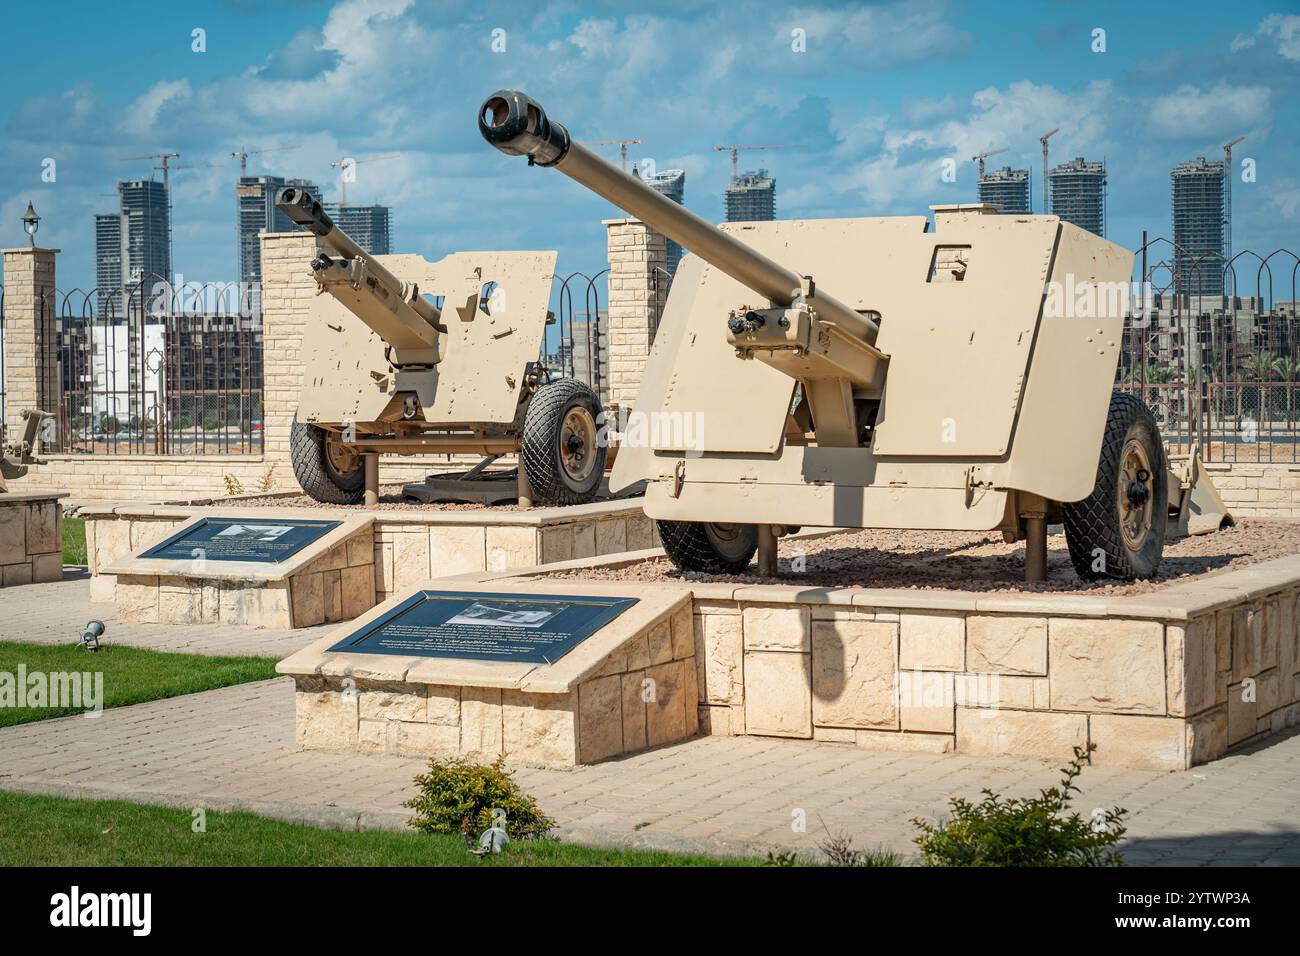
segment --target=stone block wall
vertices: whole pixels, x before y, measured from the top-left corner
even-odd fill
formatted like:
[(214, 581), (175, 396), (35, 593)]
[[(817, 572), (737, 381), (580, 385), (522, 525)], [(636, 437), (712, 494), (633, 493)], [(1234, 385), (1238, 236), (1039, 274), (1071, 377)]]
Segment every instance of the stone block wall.
[(1206, 469), (1224, 501), (1236, 517), (1300, 518), (1300, 464), (1235, 462), (1206, 464)]
[(666, 238), (636, 219), (606, 220), (608, 257), (609, 261), (608, 292), (609, 402), (629, 406), (633, 404), (643, 376), (647, 358), (668, 291)]
[(140, 623), (184, 624), (217, 623), (283, 629), (350, 620), (375, 606), (373, 530), (367, 529), (336, 545), (306, 566), (283, 580), (207, 578), (199, 567), (190, 576), (117, 574), (114, 595), (119, 620)]
[[(7, 421), (0, 424), (0, 431), (7, 427), (9, 441), (22, 435), (25, 425), (22, 414), (25, 409), (38, 408), (53, 412), (57, 411), (57, 349), (56, 320), (58, 305), (55, 299), (57, 249), (33, 248), (3, 249), (3, 270), (4, 360), (3, 364), (6, 417)], [(12, 486), (23, 488), (18, 481)]]
[(565, 693), (533, 693), (511, 688), (423, 684), (411, 673), (401, 682), (322, 676), (296, 677), (296, 730), (298, 746), (306, 748), (345, 749), (435, 757), (461, 756), (488, 762), (505, 752), (515, 762), (556, 766), (583, 764), (686, 739), (698, 733), (695, 649), (689, 605), (607, 657), (599, 670)]
[[(376, 515), (373, 537), (374, 603), (384, 600), (400, 590), (437, 578), (475, 571), (500, 571), (577, 558), (616, 554), (658, 546), (654, 523), (633, 503), (618, 503), (584, 507), (589, 513), (578, 518), (523, 524), (493, 524), (488, 512), (479, 524), (450, 524), (429, 512), (383, 512)], [(125, 506), (107, 512), (90, 510), (86, 514), (87, 553), (90, 570), (92, 601), (114, 602), (115, 576), (102, 574), (100, 570), (140, 552), (149, 541), (155, 540), (209, 508), (142, 508), (137, 512)]]
[(22, 494), (0, 494), (0, 587), (6, 587), (63, 580), (62, 540), (62, 509), (56, 497)]
[(1096, 763), (1160, 769), (1182, 769), (1222, 756), (1228, 748), (1300, 724), (1300, 588), (1292, 587), (1184, 622), (818, 604), (696, 600), (694, 617), (701, 728), (710, 734), (808, 738), (869, 748), (1067, 759), (1074, 745), (1097, 744)]

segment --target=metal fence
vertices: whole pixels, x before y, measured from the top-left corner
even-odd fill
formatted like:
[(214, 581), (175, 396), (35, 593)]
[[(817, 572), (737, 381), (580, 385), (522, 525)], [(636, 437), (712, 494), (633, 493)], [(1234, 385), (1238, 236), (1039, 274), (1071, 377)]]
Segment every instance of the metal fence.
[[(565, 277), (555, 276), (559, 283), (557, 291), (555, 322), (543, 339), (542, 362), (554, 375), (577, 379), (586, 383), (599, 395), (603, 396), (608, 386), (608, 358), (607, 311), (602, 309), (598, 281), (610, 271), (605, 269), (591, 275), (581, 272), (574, 272)], [(575, 302), (575, 291), (580, 298), (580, 302)]]
[(43, 299), (41, 312), (57, 317), (57, 369), (51, 391), (57, 393), (58, 424), (55, 448), (46, 442), (45, 451), (79, 454), (203, 455), (261, 453), (263, 442), (263, 366), (260, 316), (251, 312), (233, 289), (213, 285), (174, 290), (161, 277), (151, 276), (122, 295), (101, 295), (97, 290), (56, 292)]
[(1154, 411), (1167, 442), (1183, 451), (1195, 445), (1207, 461), (1300, 463), (1300, 319), (1296, 313), (1300, 257), (1286, 248), (1262, 255), (1246, 248), (1225, 261), (1222, 257), (1189, 255), (1178, 243), (1163, 237), (1148, 240), (1145, 234), (1135, 262), (1134, 278), (1150, 295), (1149, 308), (1127, 317), (1118, 374), (1117, 387), (1139, 394)]

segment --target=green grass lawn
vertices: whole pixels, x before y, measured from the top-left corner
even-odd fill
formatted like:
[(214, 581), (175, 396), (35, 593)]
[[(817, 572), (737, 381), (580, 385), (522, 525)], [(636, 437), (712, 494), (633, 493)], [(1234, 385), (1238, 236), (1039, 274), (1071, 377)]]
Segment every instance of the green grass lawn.
[[(275, 677), (275, 659), (256, 657), (222, 657), (154, 651), (109, 644), (96, 653), (89, 653), (77, 645), (42, 645), (14, 642), (0, 642), (0, 675), (14, 675), (12, 679), (0, 676), (0, 693), (15, 692), (19, 665), (25, 665), (26, 675), (60, 673), (102, 673), (103, 707), (107, 708), (179, 696), (231, 685)], [(18, 707), (11, 703), (0, 707), (0, 727), (82, 712), (86, 707)]]
[(88, 564), (86, 546), (85, 519), (64, 517), (62, 521), (62, 547), (64, 564), (83, 565)]
[(552, 841), (521, 841), (510, 844), (502, 854), (479, 859), (468, 853), (460, 836), (437, 836), (411, 832), (326, 830), (281, 822), (246, 813), (206, 812), (205, 832), (194, 833), (192, 811), (114, 801), (84, 800), (0, 792), (0, 866), (430, 866), (753, 866), (764, 862), (756, 859), (687, 856), (645, 851), (592, 848)]

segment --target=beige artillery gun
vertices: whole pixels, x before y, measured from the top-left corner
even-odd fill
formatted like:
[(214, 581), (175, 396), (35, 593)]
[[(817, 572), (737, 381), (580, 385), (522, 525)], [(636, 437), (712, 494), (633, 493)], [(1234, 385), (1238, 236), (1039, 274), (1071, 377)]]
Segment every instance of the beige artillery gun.
[(46, 463), (36, 455), (36, 445), (42, 425), (54, 417), (50, 412), (34, 409), (23, 409), (24, 428), (22, 436), (14, 441), (5, 443), (0, 450), (0, 493), (6, 493), (8, 489), (8, 481), (19, 479), (27, 475), (30, 466)]
[[(548, 305), (556, 258), (555, 252), (461, 252), (431, 263), (416, 255), (370, 256), (330, 220), (315, 196), (295, 186), (280, 190), (276, 205), (295, 223), (312, 231), (323, 248), (310, 265), (318, 287), (303, 333), (303, 387), (290, 439), (294, 473), (302, 489), (318, 501), (341, 504), (378, 501), (378, 455), (481, 455), (484, 459), (464, 474), (405, 486), (409, 498), (467, 500), (490, 503), (517, 498), (521, 504), (569, 505), (590, 502), (600, 490), (607, 452), (599, 437), (603, 414), (598, 397), (585, 383), (552, 376), (539, 357), (550, 315)], [(509, 454), (518, 458), (517, 490), (509, 472), (493, 472), (486, 466)]]
[(758, 553), (760, 573), (776, 573), (776, 538), (806, 526), (1001, 531), (1006, 541), (1026, 540), (1026, 579), (1045, 577), (1047, 524), (1063, 522), (1073, 566), (1085, 578), (1153, 576), (1159, 566), (1171, 512), (1182, 526), (1211, 531), (1230, 519), (1194, 461), (1173, 477), (1156, 421), (1138, 397), (1113, 390), (1124, 315), (1133, 253), (1050, 215), (992, 215), (994, 206), (933, 206), (934, 227), (922, 216), (711, 224), (595, 156), (523, 93), (502, 90), (487, 99), (479, 113), (480, 132), (495, 148), (565, 174), (693, 252), (677, 268), (632, 416), (667, 419), (670, 427), (626, 428), (610, 487), (646, 480), (645, 512), (656, 520), (669, 557), (684, 570), (739, 571)]

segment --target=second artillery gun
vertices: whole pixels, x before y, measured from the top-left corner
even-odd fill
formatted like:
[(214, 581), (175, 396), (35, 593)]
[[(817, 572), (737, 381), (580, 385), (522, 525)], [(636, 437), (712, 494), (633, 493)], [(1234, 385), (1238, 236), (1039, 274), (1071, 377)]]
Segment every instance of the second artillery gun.
[(995, 215), (995, 206), (933, 206), (934, 230), (925, 216), (711, 224), (594, 155), (523, 93), (506, 90), (489, 96), (479, 113), (480, 132), (498, 150), (558, 170), (692, 252), (679, 263), (632, 414), (695, 419), (702, 427), (642, 428), (651, 441), (621, 446), (610, 487), (648, 481), (644, 511), (657, 521), (667, 555), (685, 571), (739, 572), (758, 554), (760, 574), (776, 573), (777, 537), (807, 527), (1000, 531), (1007, 542), (1026, 540), (1026, 579), (1046, 576), (1048, 523), (1063, 522), (1073, 566), (1085, 579), (1149, 577), (1157, 571), (1171, 518), (1179, 531), (1210, 531), (1232, 520), (1194, 458), (1173, 467), (1152, 414), (1135, 395), (1113, 390), (1123, 324), (1133, 253), (1051, 215)]
[[(584, 382), (554, 377), (538, 359), (550, 316), (548, 306), (556, 258), (555, 252), (457, 252), (433, 264), (416, 255), (369, 256), (333, 222), (310, 191), (288, 186), (277, 195), (278, 209), (316, 236), (322, 249), (310, 265), (320, 294), (313, 300), (302, 338), (303, 387), (291, 434), (293, 472), (305, 492), (321, 502), (340, 504), (378, 501), (378, 455), (482, 455), (483, 462), (455, 480), (409, 484), (403, 492), (411, 498), (467, 500), (491, 503), (518, 498), (521, 504), (570, 505), (592, 501), (601, 486), (607, 452), (599, 436), (603, 413), (598, 397)], [(518, 484), (489, 479), (488, 464), (505, 455), (518, 456)]]

